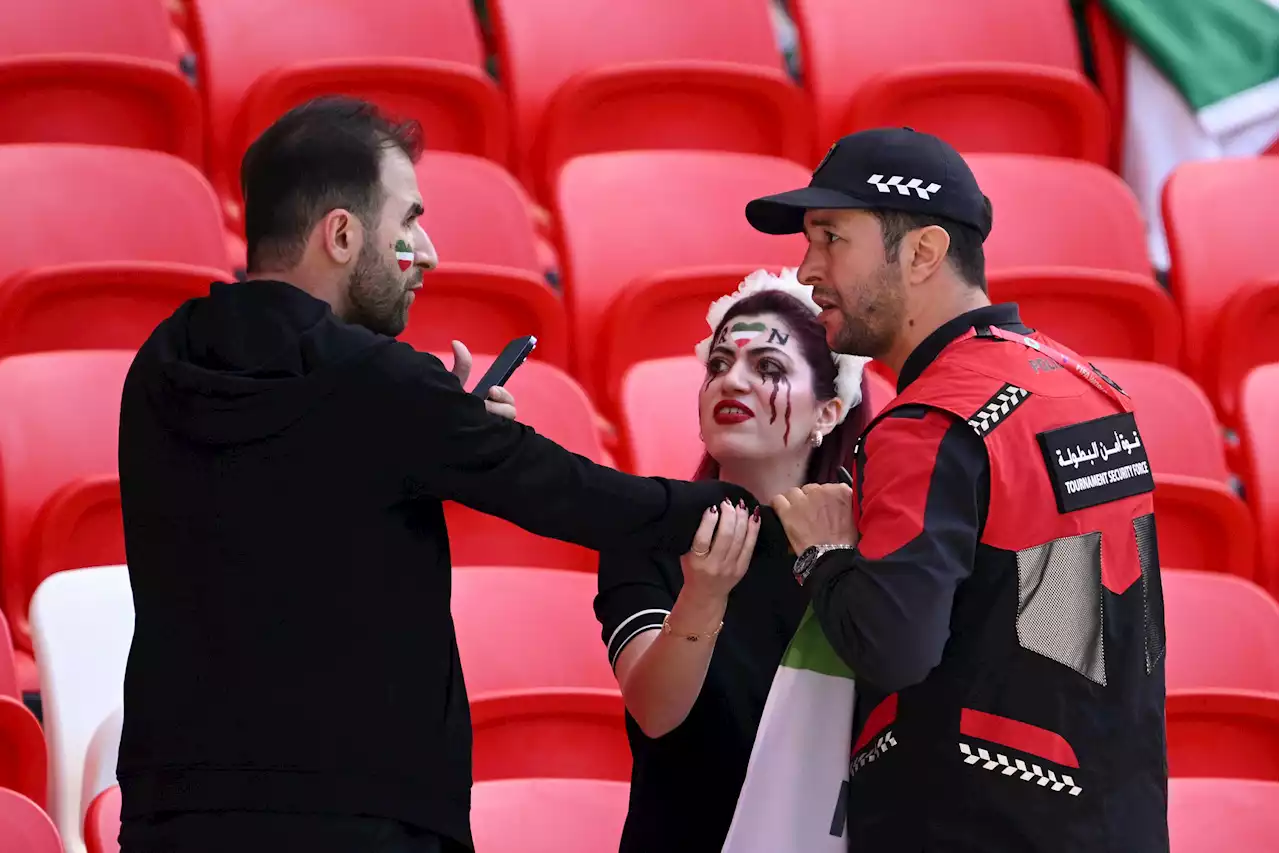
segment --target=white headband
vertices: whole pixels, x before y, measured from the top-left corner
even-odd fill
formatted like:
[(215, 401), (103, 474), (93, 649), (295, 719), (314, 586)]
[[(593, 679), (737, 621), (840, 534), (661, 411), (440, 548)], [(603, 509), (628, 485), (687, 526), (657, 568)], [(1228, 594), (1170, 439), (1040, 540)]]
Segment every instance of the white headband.
[[(707, 321), (713, 335), (732, 306), (743, 299), (757, 293), (770, 290), (780, 291), (793, 297), (816, 316), (821, 310), (812, 298), (812, 287), (799, 283), (795, 268), (785, 268), (776, 276), (763, 269), (754, 271), (742, 281), (735, 292), (715, 300), (709, 307)], [(870, 359), (864, 357), (831, 353), (837, 368), (836, 396), (843, 403), (838, 423), (842, 421), (861, 401), (862, 376), (865, 365)], [(710, 356), (712, 337), (708, 336), (695, 347), (696, 356), (705, 364)]]

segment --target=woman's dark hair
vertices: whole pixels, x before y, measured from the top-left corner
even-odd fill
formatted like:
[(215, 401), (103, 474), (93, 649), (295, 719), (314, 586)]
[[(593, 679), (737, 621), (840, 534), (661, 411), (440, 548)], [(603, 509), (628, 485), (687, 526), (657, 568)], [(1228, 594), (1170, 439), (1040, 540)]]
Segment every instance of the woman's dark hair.
[[(717, 340), (726, 324), (735, 317), (748, 314), (775, 314), (785, 321), (795, 337), (800, 350), (813, 371), (813, 390), (818, 400), (825, 401), (836, 397), (837, 367), (827, 344), (825, 330), (810, 310), (794, 297), (782, 291), (765, 290), (743, 298), (732, 306), (714, 331), (712, 341)], [(805, 483), (839, 483), (838, 468), (842, 466), (852, 472), (852, 447), (869, 421), (866, 405), (858, 404), (824, 439), (822, 445), (811, 452), (805, 476)], [(719, 463), (706, 452), (693, 478), (699, 480), (716, 478), (719, 474)], [(862, 378), (862, 399), (866, 401), (869, 392), (865, 374)]]
[(249, 272), (290, 267), (300, 260), (310, 231), (331, 209), (346, 208), (371, 227), (382, 204), (381, 157), (385, 148), (397, 147), (416, 163), (423, 147), (420, 125), (415, 120), (399, 123), (383, 114), (375, 105), (352, 97), (330, 96), (312, 100), (285, 113), (249, 146), (240, 167)]

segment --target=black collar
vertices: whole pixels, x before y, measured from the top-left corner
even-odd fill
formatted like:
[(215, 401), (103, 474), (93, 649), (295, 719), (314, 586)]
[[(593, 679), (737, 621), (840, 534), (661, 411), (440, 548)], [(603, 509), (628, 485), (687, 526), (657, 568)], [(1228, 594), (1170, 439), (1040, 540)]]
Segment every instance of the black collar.
[(975, 326), (1000, 326), (1021, 334), (1029, 334), (1032, 330), (1021, 323), (1017, 303), (1001, 303), (972, 310), (958, 316), (939, 327), (917, 346), (907, 358), (899, 374), (897, 386), (898, 393), (902, 393), (937, 357), (946, 346)]

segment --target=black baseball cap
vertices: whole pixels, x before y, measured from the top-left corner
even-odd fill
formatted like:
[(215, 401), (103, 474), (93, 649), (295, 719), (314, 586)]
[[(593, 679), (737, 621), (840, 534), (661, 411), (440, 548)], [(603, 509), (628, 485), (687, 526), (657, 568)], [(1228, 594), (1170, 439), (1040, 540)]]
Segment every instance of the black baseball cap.
[(908, 128), (878, 128), (850, 134), (833, 143), (806, 187), (756, 199), (746, 205), (746, 218), (755, 229), (768, 234), (802, 233), (804, 212), (811, 209), (884, 209), (929, 215), (947, 219), (975, 228), (985, 241), (992, 227), (992, 207), (966, 162), (954, 148), (937, 137)]

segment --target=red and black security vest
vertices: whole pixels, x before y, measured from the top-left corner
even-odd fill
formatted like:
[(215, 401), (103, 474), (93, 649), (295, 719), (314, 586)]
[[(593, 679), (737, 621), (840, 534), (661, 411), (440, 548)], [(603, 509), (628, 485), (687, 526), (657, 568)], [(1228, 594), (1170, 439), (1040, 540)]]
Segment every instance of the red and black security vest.
[(1078, 356), (1037, 332), (1024, 337), (981, 328), (955, 339), (872, 423), (859, 443), (858, 466), (864, 465), (866, 438), (889, 412), (904, 406), (924, 406), (958, 416), (983, 439), (990, 463), (989, 503), (972, 573), (957, 589), (943, 658), (926, 679), (877, 703), (854, 736), (847, 818), (851, 851), (927, 852), (1148, 853), (1168, 851), (1163, 609), (1150, 470), (1127, 396), (1094, 370), (1094, 383), (1046, 353), (1050, 348), (1078, 361)]

